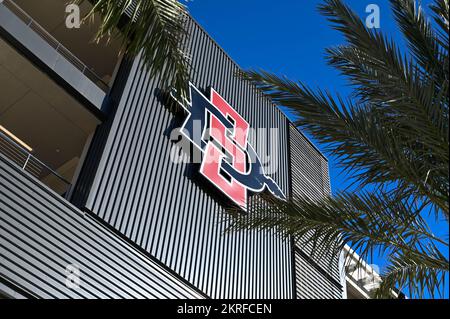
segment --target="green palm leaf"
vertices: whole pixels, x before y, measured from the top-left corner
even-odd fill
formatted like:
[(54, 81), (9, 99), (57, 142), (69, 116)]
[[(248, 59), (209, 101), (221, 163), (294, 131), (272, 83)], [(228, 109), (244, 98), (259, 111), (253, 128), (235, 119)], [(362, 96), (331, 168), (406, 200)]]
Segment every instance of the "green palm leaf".
[[(96, 41), (105, 38), (116, 37), (122, 39), (123, 49), (128, 53), (135, 56), (141, 53), (145, 64), (151, 72), (152, 76), (160, 76), (161, 87), (166, 88), (172, 85), (180, 94), (185, 94), (189, 76), (189, 67), (188, 58), (182, 50), (181, 41), (187, 36), (184, 26), (186, 15), (185, 7), (176, 0), (142, 0), (138, 1), (132, 0), (90, 0), (93, 6), (90, 12), (86, 15), (85, 20), (92, 18), (97, 12), (101, 18), (101, 23), (96, 35)], [(131, 18), (124, 17), (127, 11)], [(76, 0), (77, 4), (87, 0)]]
[(448, 73), (442, 67), (443, 62), (448, 55), (448, 51), (442, 46), (435, 33), (430, 23), (426, 18), (420, 5), (413, 0), (391, 0), (394, 15), (409, 45), (411, 51), (421, 68), (425, 70), (428, 74), (432, 74), (435, 78), (438, 84), (442, 84), (446, 79), (448, 82)]
[(397, 254), (393, 254), (390, 259), (390, 263), (384, 276), (379, 288), (375, 291), (375, 297), (380, 298), (387, 296), (394, 285), (402, 289), (407, 289), (414, 292), (420, 298), (424, 298), (426, 291), (433, 297), (438, 296), (442, 299), (445, 294), (446, 276), (448, 273), (448, 262), (445, 264), (445, 258), (436, 248), (429, 248), (426, 253), (412, 252), (402, 252)]

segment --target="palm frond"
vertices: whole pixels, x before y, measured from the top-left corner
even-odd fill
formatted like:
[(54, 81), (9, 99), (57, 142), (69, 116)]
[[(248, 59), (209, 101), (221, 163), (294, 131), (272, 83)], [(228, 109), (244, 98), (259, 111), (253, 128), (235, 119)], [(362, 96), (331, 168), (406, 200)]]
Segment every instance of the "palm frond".
[[(436, 0), (430, 7), (434, 14), (434, 20), (439, 29), (436, 33), (437, 33), (439, 44), (445, 49), (447, 56), (449, 49), (449, 0)], [(446, 64), (444, 70), (446, 70), (448, 75), (448, 61), (444, 61)]]
[[(356, 97), (363, 102), (369, 102), (381, 109), (389, 111), (393, 115), (397, 116), (396, 120), (402, 122), (408, 132), (415, 130), (420, 138), (426, 138), (425, 143), (434, 147), (439, 147), (438, 151), (444, 154), (448, 153), (448, 144), (442, 143), (448, 140), (448, 125), (444, 124), (449, 120), (446, 108), (448, 104), (448, 82), (443, 82), (437, 87), (434, 82), (423, 81), (423, 74), (417, 69), (412, 61), (401, 63), (402, 67), (400, 73), (393, 73), (391, 67), (377, 58), (367, 54), (352, 46), (340, 46), (327, 49), (327, 57), (330, 65), (340, 70), (342, 74), (349, 78), (351, 84), (355, 87)], [(435, 98), (439, 93), (441, 98), (437, 100)]]
[(403, 56), (393, 40), (389, 39), (380, 32), (375, 29), (368, 29), (358, 15), (340, 0), (327, 0), (319, 6), (319, 11), (326, 17), (327, 17), (333, 28), (341, 33), (347, 41), (348, 46), (355, 48), (364, 55), (372, 57), (372, 60), (378, 60), (387, 71), (385, 73), (390, 72), (400, 78), (404, 75), (404, 65)]
[(408, 43), (411, 52), (422, 69), (429, 75), (433, 77), (436, 82), (440, 85), (446, 80), (448, 81), (448, 74), (442, 67), (443, 62), (448, 54), (441, 45), (430, 23), (426, 18), (420, 4), (415, 0), (391, 0), (391, 4), (395, 18)]
[[(241, 214), (236, 210), (229, 211), (236, 217), (229, 230), (256, 229), (275, 229), (280, 236), (293, 236), (301, 247), (304, 240), (318, 248), (315, 252), (319, 259), (326, 253), (336, 254), (347, 244), (351, 244), (352, 248), (359, 252), (361, 259), (367, 259), (375, 254), (386, 254), (394, 256), (412, 256), (416, 259), (407, 259), (410, 263), (415, 262), (421, 257), (426, 261), (417, 264), (423, 271), (432, 272), (435, 267), (442, 274), (448, 272), (448, 258), (438, 253), (437, 244), (448, 247), (448, 243), (438, 237), (434, 236), (420, 214), (424, 207), (419, 207), (407, 200), (399, 200), (391, 195), (380, 192), (356, 194), (350, 193), (341, 193), (334, 197), (325, 198), (319, 201), (314, 201), (307, 197), (299, 197), (286, 201), (279, 200), (267, 195), (262, 196), (265, 205), (253, 205), (246, 215)], [(412, 275), (403, 275), (399, 272), (394, 273), (390, 267), (387, 274), (382, 277), (389, 276), (387, 283), (381, 288), (390, 287), (401, 287), (408, 278), (413, 280)], [(434, 291), (435, 285), (424, 285), (429, 289)], [(429, 277), (418, 277), (422, 280), (433, 280)], [(409, 292), (420, 296), (419, 290)], [(392, 257), (394, 261), (401, 260), (400, 257)], [(380, 292), (386, 297), (388, 290)], [(393, 267), (399, 267), (394, 262)]]
[[(93, 6), (89, 13), (85, 16), (85, 20), (92, 18), (95, 14), (99, 14), (101, 18), (100, 26), (96, 34), (96, 41), (105, 38), (116, 37), (121, 39), (123, 48), (128, 53), (135, 56), (141, 53), (145, 64), (151, 72), (151, 76), (159, 75), (162, 88), (173, 86), (181, 95), (186, 93), (189, 76), (189, 63), (188, 58), (182, 50), (181, 45), (182, 40), (187, 36), (184, 26), (186, 15), (186, 8), (176, 0), (143, 0), (139, 1), (131, 0), (90, 0)], [(126, 12), (130, 14), (130, 18), (125, 18)], [(76, 0), (78, 4), (87, 0)]]
[[(408, 140), (404, 136), (411, 137), (411, 130), (405, 126), (399, 125), (389, 110), (356, 101), (345, 101), (337, 95), (336, 99), (328, 92), (319, 90), (315, 92), (303, 84), (262, 71), (248, 71), (242, 76), (252, 82), (275, 102), (291, 109), (297, 118), (296, 124), (304, 128), (325, 146), (325, 150), (339, 159), (339, 165), (349, 172), (360, 172), (352, 175), (356, 181), (366, 185), (376, 183), (398, 182), (404, 186), (405, 193), (412, 194), (416, 193), (430, 198), (444, 213), (448, 211), (448, 179), (446, 169), (448, 161), (448, 143), (442, 141), (442, 136), (436, 133), (422, 132), (422, 138), (428, 134), (432, 136), (427, 147), (418, 147), (417, 138)], [(440, 150), (431, 154), (442, 154), (438, 159), (429, 156), (425, 158), (418, 150), (424, 149), (428, 151), (434, 147)]]
[(375, 297), (379, 298), (383, 298), (390, 295), (391, 288), (396, 286), (400, 290), (408, 291), (413, 296), (420, 298), (424, 298), (427, 294), (433, 298), (437, 295), (442, 299), (445, 294), (446, 277), (448, 274), (448, 263), (444, 263), (445, 257), (439, 251), (433, 248), (428, 248), (426, 254), (416, 252), (398, 253), (392, 256), (389, 261), (389, 265), (384, 273), (379, 287), (375, 292)]
[[(327, 50), (329, 63), (341, 71), (343, 75), (349, 78), (352, 84), (356, 86), (357, 97), (364, 101), (369, 101), (373, 104), (378, 104), (385, 109), (390, 107), (394, 110), (401, 108), (396, 114), (404, 114), (405, 123), (410, 125), (406, 129), (427, 127), (426, 132), (435, 134), (422, 135), (424, 130), (416, 135), (427, 137), (427, 142), (440, 141), (443, 137), (448, 142), (448, 124), (440, 132), (436, 128), (436, 123), (448, 123), (448, 79), (444, 64), (448, 62), (448, 51), (442, 49), (431, 26), (425, 18), (420, 7), (416, 6), (414, 0), (391, 0), (395, 15), (410, 45), (412, 53), (415, 59), (405, 57), (395, 43), (380, 32), (371, 29), (367, 29), (359, 17), (347, 6), (337, 0), (331, 0), (326, 2), (319, 8), (333, 24), (334, 28), (340, 31), (346, 37), (348, 45)], [(444, 91), (443, 97), (446, 103), (434, 103), (434, 96)], [(443, 155), (448, 153), (448, 147), (441, 150)], [(446, 142), (438, 145), (449, 145)], [(440, 112), (435, 112), (436, 107)]]
[(448, 79), (444, 64), (448, 62), (448, 50), (442, 49), (431, 26), (425, 19), (421, 9), (415, 5), (415, 0), (391, 0), (395, 15), (410, 45), (412, 54), (416, 59), (404, 57), (395, 43), (380, 32), (367, 29), (354, 12), (339, 0), (325, 2), (320, 8), (325, 15), (329, 17), (336, 29), (340, 30), (347, 39), (348, 45), (327, 50), (328, 60), (330, 64), (340, 70), (342, 74), (350, 79), (351, 84), (355, 86), (356, 95), (360, 100), (369, 102), (395, 118), (396, 125), (400, 124), (405, 136), (416, 136), (416, 144), (424, 143), (423, 149), (433, 148), (433, 155), (439, 155), (441, 160), (448, 163)]

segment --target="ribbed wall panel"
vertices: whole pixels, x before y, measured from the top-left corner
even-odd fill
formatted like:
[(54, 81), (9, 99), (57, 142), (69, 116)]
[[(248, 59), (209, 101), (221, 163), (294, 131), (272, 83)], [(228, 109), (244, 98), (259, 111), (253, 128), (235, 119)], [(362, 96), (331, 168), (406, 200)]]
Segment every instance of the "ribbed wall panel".
[(296, 287), (297, 298), (302, 299), (338, 299), (342, 298), (342, 290), (335, 283), (322, 273), (307, 260), (296, 251), (295, 256), (296, 277), (297, 289)]
[[(205, 298), (202, 294), (177, 277), (170, 271), (126, 242), (96, 221), (75, 208), (55, 193), (0, 155), (0, 279), (11, 284), (31, 296), (39, 298)], [(66, 277), (65, 270), (68, 264), (78, 265), (81, 272), (81, 281), (79, 290), (66, 288)]]
[[(321, 154), (308, 140), (305, 136), (292, 125), (290, 125), (290, 144), (292, 191), (293, 196), (306, 196), (312, 199), (318, 200), (331, 193), (328, 169), (328, 162)], [(336, 287), (336, 284), (332, 284), (322, 276), (323, 280), (313, 279), (311, 269), (315, 267), (310, 264), (306, 267), (307, 262), (300, 257), (296, 257), (296, 276), (297, 298), (306, 298), (305, 288), (313, 283), (314, 286), (320, 286), (319, 290), (327, 291), (336, 298), (342, 298), (342, 287)], [(340, 282), (339, 257), (327, 252), (318, 253), (312, 243), (305, 237), (297, 242), (296, 246), (311, 259), (314, 264), (330, 276), (337, 282)], [(307, 294), (314, 294), (314, 290)], [(322, 296), (324, 294), (320, 294), (316, 297)]]
[(293, 181), (292, 185), (293, 189), (292, 191), (294, 195), (305, 195), (311, 198), (319, 199), (329, 194), (330, 194), (328, 172), (328, 165), (327, 161), (313, 145), (307, 140), (305, 136), (292, 125), (290, 125), (290, 136), (292, 172)]
[[(149, 73), (142, 65), (141, 59), (137, 58), (134, 63), (114, 120), (111, 131), (87, 203), (87, 208), (211, 297), (218, 298), (291, 298), (293, 289), (291, 251), (290, 242), (277, 237), (271, 232), (243, 232), (223, 233), (229, 222), (220, 203), (208, 189), (209, 185), (199, 185), (195, 180), (191, 165), (171, 163), (170, 154), (173, 143), (168, 139), (175, 117), (160, 103), (155, 94), (158, 87), (158, 79), (150, 78)], [(253, 87), (235, 76), (238, 67), (192, 19), (186, 24), (190, 35), (184, 46), (191, 57), (192, 72), (191, 81), (203, 91), (212, 85), (254, 128), (277, 128), (278, 139), (270, 141), (269, 133), (252, 135), (251, 140), (259, 155), (272, 154), (280, 167), (272, 176), (287, 195), (288, 190), (287, 123), (285, 116)]]

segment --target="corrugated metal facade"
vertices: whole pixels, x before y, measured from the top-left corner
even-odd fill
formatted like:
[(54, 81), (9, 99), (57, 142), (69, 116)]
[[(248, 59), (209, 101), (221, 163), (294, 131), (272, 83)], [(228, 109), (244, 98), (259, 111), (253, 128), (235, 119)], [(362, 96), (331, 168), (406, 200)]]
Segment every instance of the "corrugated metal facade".
[[(174, 116), (157, 99), (157, 80), (151, 78), (138, 57), (131, 70), (87, 203), (87, 208), (211, 297), (216, 298), (289, 298), (293, 297), (291, 249), (290, 242), (274, 237), (271, 233), (245, 232), (223, 234), (228, 222), (222, 206), (192, 178), (191, 166), (187, 164), (175, 164), (170, 159), (170, 152), (173, 145), (166, 134), (173, 126)], [(189, 20), (187, 26), (190, 36), (185, 46), (192, 58), (192, 82), (202, 90), (212, 85), (254, 128), (278, 128), (278, 140), (270, 141), (268, 132), (250, 138), (259, 155), (276, 154), (279, 168), (272, 176), (288, 195), (288, 158), (282, 154), (287, 154), (287, 121), (283, 114), (249, 84), (239, 80), (234, 74), (239, 68), (193, 20)]]
[(295, 255), (295, 269), (297, 288), (297, 299), (338, 299), (342, 298), (342, 289), (339, 283), (328, 276), (316, 266), (307, 258), (296, 250)]
[[(176, 275), (136, 249), (92, 218), (78, 210), (57, 194), (51, 191), (37, 180), (0, 155), (0, 279), (5, 283), (21, 289), (27, 296), (41, 298), (204, 298), (204, 295), (180, 280)], [(68, 265), (74, 265), (80, 268), (80, 287), (75, 289), (69, 289), (66, 285), (67, 275), (65, 271)]]
[[(303, 239), (296, 246), (295, 260), (296, 274), (296, 289), (298, 298), (342, 298), (342, 288), (340, 282), (339, 257), (327, 253), (323, 254), (314, 254), (312, 243), (308, 242)], [(290, 125), (290, 144), (292, 191), (293, 196), (307, 196), (313, 199), (320, 199), (330, 194), (330, 185), (327, 160), (321, 154), (293, 125)]]

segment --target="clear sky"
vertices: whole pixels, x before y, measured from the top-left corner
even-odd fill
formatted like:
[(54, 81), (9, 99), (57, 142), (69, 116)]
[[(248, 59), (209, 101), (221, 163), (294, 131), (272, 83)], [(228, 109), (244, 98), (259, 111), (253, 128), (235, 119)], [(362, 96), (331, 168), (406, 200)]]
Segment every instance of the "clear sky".
[[(337, 72), (326, 64), (324, 57), (324, 48), (344, 43), (341, 35), (332, 29), (326, 19), (317, 13), (317, 5), (322, 1), (318, 0), (228, 0), (224, 1), (214, 0), (187, 0), (190, 13), (243, 69), (254, 68), (261, 68), (281, 75), (285, 75), (294, 80), (300, 80), (313, 87), (326, 88), (344, 95), (348, 94), (350, 90), (343, 77), (339, 76)], [(363, 17), (367, 15), (365, 11), (367, 5), (376, 4), (380, 7), (381, 31), (391, 35), (401, 46), (405, 46), (402, 36), (398, 31), (390, 9), (389, 0), (346, 0), (348, 4)], [(349, 186), (349, 180), (335, 164), (333, 158), (329, 157), (331, 182), (334, 193)], [(430, 222), (437, 233), (448, 233), (448, 224), (444, 222), (437, 224), (431, 219)], [(385, 261), (377, 257), (374, 262), (382, 268)], [(421, 2), (427, 5), (430, 1), (425, 0)]]

